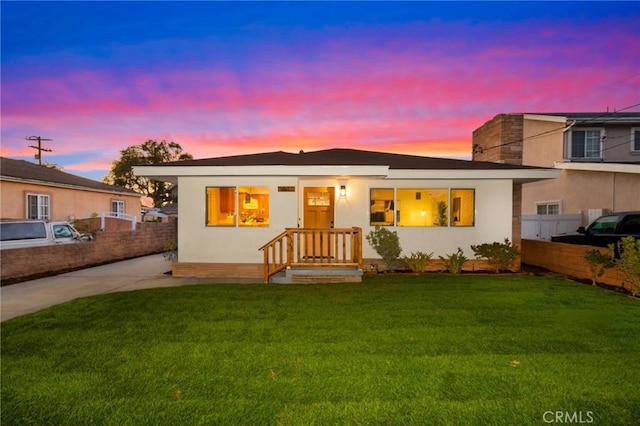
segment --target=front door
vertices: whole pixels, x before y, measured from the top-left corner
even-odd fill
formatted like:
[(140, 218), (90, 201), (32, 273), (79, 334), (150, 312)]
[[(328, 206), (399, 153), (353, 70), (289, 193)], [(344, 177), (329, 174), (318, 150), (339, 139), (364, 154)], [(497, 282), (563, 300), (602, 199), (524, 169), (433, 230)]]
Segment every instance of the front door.
[[(328, 229), (334, 227), (334, 201), (335, 191), (333, 187), (305, 187), (303, 192), (304, 196), (304, 211), (303, 224), (304, 228), (319, 229)], [(326, 231), (316, 231), (307, 236), (305, 243), (305, 258), (323, 258), (327, 259), (332, 257), (331, 250), (332, 246), (330, 233)]]

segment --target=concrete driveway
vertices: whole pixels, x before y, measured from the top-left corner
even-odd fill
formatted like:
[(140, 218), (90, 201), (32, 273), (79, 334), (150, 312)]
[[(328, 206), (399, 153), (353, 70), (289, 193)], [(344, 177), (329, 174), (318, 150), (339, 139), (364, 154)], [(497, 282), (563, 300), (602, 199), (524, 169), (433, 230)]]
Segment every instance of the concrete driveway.
[(165, 273), (171, 270), (171, 264), (165, 260), (162, 254), (156, 254), (58, 275), (0, 287), (0, 322), (78, 298), (100, 294), (143, 289), (217, 282), (234, 282), (229, 280), (196, 278), (175, 278)]

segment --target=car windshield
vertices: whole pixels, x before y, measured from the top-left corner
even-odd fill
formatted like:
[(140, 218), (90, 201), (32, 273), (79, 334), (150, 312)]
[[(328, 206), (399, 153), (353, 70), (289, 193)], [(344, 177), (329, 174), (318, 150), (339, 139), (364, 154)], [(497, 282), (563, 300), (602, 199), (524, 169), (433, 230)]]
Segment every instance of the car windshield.
[(618, 215), (611, 215), (602, 217), (593, 222), (589, 227), (589, 233), (594, 234), (599, 234), (614, 233), (619, 217)]

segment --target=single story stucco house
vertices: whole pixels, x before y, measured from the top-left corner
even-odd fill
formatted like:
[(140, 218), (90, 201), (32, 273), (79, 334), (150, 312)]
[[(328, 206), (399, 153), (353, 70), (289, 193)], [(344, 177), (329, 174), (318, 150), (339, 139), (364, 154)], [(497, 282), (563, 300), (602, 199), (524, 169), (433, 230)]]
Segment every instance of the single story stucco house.
[(514, 203), (522, 183), (555, 178), (560, 174), (557, 170), (524, 166), (416, 156), (348, 149), (329, 149), (319, 151), (294, 153), (274, 152), (174, 162), (134, 167), (134, 174), (172, 183), (178, 185), (178, 260), (173, 267), (174, 276), (241, 276), (269, 279), (279, 270), (305, 266), (320, 266), (325, 275), (333, 267), (350, 267), (362, 271), (364, 259), (380, 258), (363, 237), (379, 225), (397, 232), (404, 254), (420, 251), (434, 253), (434, 257), (455, 252), (460, 246), (471, 259), (470, 245), (510, 239), (519, 243), (519, 208), (519, 202)]

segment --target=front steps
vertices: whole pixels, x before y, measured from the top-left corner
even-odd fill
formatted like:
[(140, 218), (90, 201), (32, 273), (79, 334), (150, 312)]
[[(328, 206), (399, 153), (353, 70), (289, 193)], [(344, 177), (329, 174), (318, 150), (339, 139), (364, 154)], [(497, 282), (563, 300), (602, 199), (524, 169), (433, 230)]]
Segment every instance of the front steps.
[(304, 284), (327, 283), (362, 282), (363, 271), (357, 268), (339, 267), (314, 267), (310, 268), (300, 267), (290, 267), (272, 276), (268, 282), (278, 284)]

